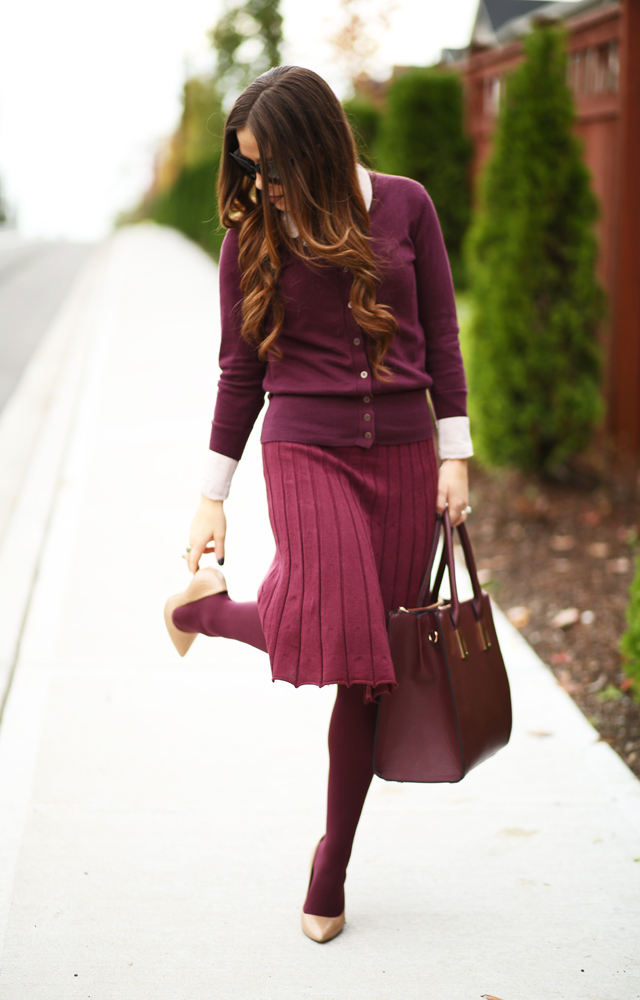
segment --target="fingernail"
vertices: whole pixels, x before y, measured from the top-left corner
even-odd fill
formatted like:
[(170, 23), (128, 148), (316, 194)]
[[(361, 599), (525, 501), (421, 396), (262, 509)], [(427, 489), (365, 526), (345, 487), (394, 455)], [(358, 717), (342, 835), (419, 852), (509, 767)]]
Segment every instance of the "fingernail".
[(217, 561), (220, 566), (224, 565), (224, 557), (220, 558)]

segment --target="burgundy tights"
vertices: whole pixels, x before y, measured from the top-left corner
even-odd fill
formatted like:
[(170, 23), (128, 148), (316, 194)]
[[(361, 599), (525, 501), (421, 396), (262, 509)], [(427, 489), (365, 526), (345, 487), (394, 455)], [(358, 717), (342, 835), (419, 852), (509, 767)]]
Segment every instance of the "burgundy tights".
[(225, 591), (179, 607), (173, 612), (172, 619), (178, 629), (188, 632), (198, 632), (210, 636), (220, 636), (239, 640), (252, 645), (267, 653), (267, 648), (259, 616), (257, 602), (248, 602), (244, 603), (233, 601)]
[[(344, 882), (356, 830), (373, 773), (372, 767), (377, 705), (364, 703), (362, 685), (338, 685), (336, 700), (331, 718), (328, 737), (330, 761), (328, 788), (327, 828), (315, 854), (312, 879), (304, 906), (305, 912), (319, 916), (332, 917), (340, 915), (344, 909)], [(173, 613), (174, 624), (181, 630), (241, 640), (267, 652), (256, 602), (241, 603), (232, 601), (226, 592), (207, 597), (176, 609)]]
[(377, 705), (363, 702), (363, 685), (338, 685), (336, 699), (329, 727), (329, 752), (330, 758), (326, 833), (317, 848), (313, 868), (313, 876), (303, 909), (307, 913), (328, 917), (339, 916), (344, 909), (344, 881), (358, 822), (373, 775), (373, 753)]

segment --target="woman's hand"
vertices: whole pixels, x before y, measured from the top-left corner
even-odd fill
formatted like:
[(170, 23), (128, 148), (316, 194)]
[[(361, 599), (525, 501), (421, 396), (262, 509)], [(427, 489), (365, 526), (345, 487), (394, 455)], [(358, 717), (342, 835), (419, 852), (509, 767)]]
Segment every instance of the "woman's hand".
[(437, 508), (438, 513), (442, 513), (448, 503), (450, 520), (452, 527), (466, 520), (467, 514), (462, 513), (468, 504), (468, 472), (466, 459), (447, 459), (442, 462), (438, 475)]
[(224, 561), (224, 551), (226, 531), (226, 519), (223, 508), (223, 501), (210, 499), (201, 495), (201, 500), (190, 526), (189, 543), (191, 550), (187, 555), (187, 564), (191, 572), (195, 573), (198, 568), (199, 562), (203, 554), (215, 552), (218, 564), (222, 565)]

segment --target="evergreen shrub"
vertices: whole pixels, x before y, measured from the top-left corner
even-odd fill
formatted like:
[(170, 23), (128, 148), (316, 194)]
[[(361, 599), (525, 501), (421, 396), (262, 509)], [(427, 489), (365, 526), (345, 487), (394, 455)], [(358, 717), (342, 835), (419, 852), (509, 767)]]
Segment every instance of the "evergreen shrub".
[(635, 575), (630, 587), (630, 599), (626, 613), (626, 618), (628, 627), (620, 642), (620, 649), (623, 656), (623, 663), (625, 672), (632, 682), (634, 695), (640, 700), (640, 557), (636, 561)]
[(371, 101), (361, 97), (355, 97), (342, 103), (351, 126), (362, 161), (370, 168), (375, 168), (376, 160), (376, 148), (381, 120), (381, 113), (377, 106)]
[(220, 155), (219, 151), (211, 159), (203, 161), (194, 166), (183, 166), (174, 184), (155, 198), (143, 215), (160, 224), (176, 228), (198, 244), (216, 259), (218, 259), (225, 231), (220, 227), (217, 205), (217, 184)]
[(386, 111), (381, 122), (377, 152), (379, 169), (386, 173), (407, 176), (423, 184), (433, 200), (439, 218), (457, 288), (464, 284), (463, 241), (470, 219), (470, 166), (472, 146), (464, 130), (462, 82), (457, 74), (434, 69), (416, 69), (397, 77), (389, 86)]
[(574, 115), (572, 96), (566, 84), (566, 61), (563, 32), (549, 26), (536, 28), (525, 40), (525, 60), (507, 80), (505, 97), (497, 125), (493, 151), (482, 178), (479, 210), (469, 233), (469, 264), (473, 309), (467, 358), (474, 443), (480, 459), (495, 465), (512, 464), (524, 470), (552, 473), (587, 446), (603, 410), (599, 391), (601, 360), (597, 332), (603, 313), (603, 297), (595, 277), (597, 250), (593, 227), (598, 211), (579, 143), (573, 133)]

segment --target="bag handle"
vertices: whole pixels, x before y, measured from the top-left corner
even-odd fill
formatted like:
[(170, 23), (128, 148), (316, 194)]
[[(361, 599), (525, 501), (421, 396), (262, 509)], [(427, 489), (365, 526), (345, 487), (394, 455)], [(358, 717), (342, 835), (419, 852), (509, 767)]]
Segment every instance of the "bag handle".
[[(445, 567), (448, 571), (451, 594), (451, 613), (454, 625), (457, 630), (459, 619), (459, 600), (457, 592), (453, 546), (453, 537), (448, 508), (441, 514), (436, 514), (436, 526), (431, 551), (419, 592), (418, 607), (424, 607), (437, 601), (444, 574)], [(460, 523), (457, 528), (473, 590), (473, 598), (472, 603), (476, 617), (479, 621), (482, 613), (482, 590), (478, 579), (474, 556), (465, 523)], [(444, 543), (442, 555), (433, 586), (430, 590), (430, 580), (440, 535), (441, 526), (444, 531)]]
[(430, 589), (430, 581), (434, 562), (439, 540), (442, 521), (442, 515), (436, 512), (436, 521), (431, 549), (427, 564), (420, 587), (417, 603), (418, 608), (426, 607), (430, 603), (427, 599)]

